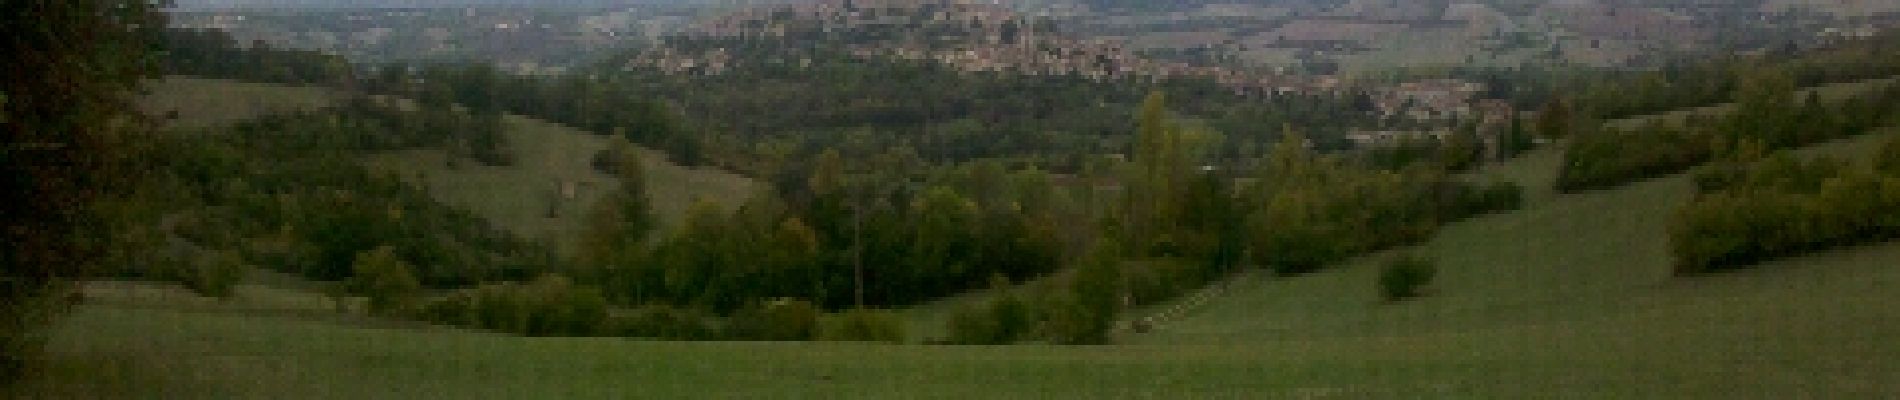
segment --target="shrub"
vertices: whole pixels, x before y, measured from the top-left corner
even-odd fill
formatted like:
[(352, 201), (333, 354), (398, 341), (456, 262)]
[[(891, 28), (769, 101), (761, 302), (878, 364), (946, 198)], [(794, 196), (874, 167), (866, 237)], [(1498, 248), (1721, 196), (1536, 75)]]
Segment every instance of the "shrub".
[(886, 342), (897, 344), (903, 343), (905, 339), (904, 324), (893, 312), (883, 310), (853, 309), (836, 315), (828, 319), (820, 336), (821, 340), (836, 341)]
[(1686, 128), (1656, 125), (1648, 127), (1645, 131), (1621, 131), (1609, 128), (1576, 137), (1565, 154), (1565, 159), (1556, 182), (1557, 190), (1568, 192), (1612, 187), (1640, 180), (1683, 171), (1709, 160), (1712, 156), (1710, 139), (1707, 134)]
[(474, 327), (533, 336), (591, 336), (603, 334), (618, 334), (619, 322), (609, 323), (607, 301), (596, 288), (574, 284), (565, 277), (548, 275), (527, 284), (507, 283), (491, 284), (455, 292), (426, 303), (417, 309), (416, 317), (435, 323)]
[(1045, 334), (1051, 343), (1072, 345), (1103, 344), (1108, 341), (1108, 333), (1112, 325), (1112, 315), (1102, 315), (1098, 309), (1090, 307), (1071, 294), (1050, 298), (1042, 307), (1047, 318), (1043, 325)]
[(1153, 304), (1177, 297), (1203, 285), (1207, 282), (1206, 270), (1186, 261), (1177, 259), (1156, 259), (1124, 264), (1123, 273), (1129, 297), (1137, 305)]
[(780, 299), (744, 308), (730, 317), (726, 332), (728, 337), (737, 340), (785, 341), (802, 341), (814, 338), (817, 330), (818, 309), (809, 301), (794, 299)]
[(526, 322), (522, 333), (531, 336), (592, 336), (598, 332), (607, 316), (607, 301), (597, 288), (576, 286), (568, 278), (555, 275), (546, 275), (519, 289), (523, 291), (521, 298), (526, 300)]
[(716, 338), (715, 331), (709, 322), (709, 318), (697, 310), (661, 305), (643, 307), (625, 315), (616, 315), (608, 319), (606, 333), (616, 336), (654, 338), (673, 340), (707, 340)]
[(1121, 261), (1111, 246), (1097, 250), (1089, 259), (1083, 262), (1068, 282), (1066, 294), (1053, 297), (1045, 309), (1048, 320), (1046, 324), (1050, 340), (1059, 344), (1101, 344), (1106, 343), (1115, 318), (1121, 307), (1123, 290), (1121, 286)]
[(235, 252), (224, 250), (202, 251), (197, 253), (193, 262), (178, 273), (180, 282), (188, 289), (201, 295), (223, 299), (231, 297), (234, 293), (235, 285), (242, 280), (249, 268)]
[(996, 297), (987, 302), (960, 308), (953, 314), (949, 324), (950, 337), (949, 342), (955, 344), (980, 345), (999, 345), (1013, 343), (1028, 335), (1035, 320), (1029, 305), (1016, 294), (1003, 286), (998, 288)]
[(392, 247), (384, 246), (375, 249), (359, 253), (355, 258), (352, 269), (354, 274), (350, 282), (354, 292), (364, 295), (369, 298), (369, 310), (375, 313), (389, 313), (399, 311), (409, 306), (422, 288), (409, 265), (396, 256)]
[(529, 308), (516, 283), (503, 283), (494, 285), (485, 285), (474, 290), (475, 303), (476, 327), (503, 332), (525, 332), (527, 328)]
[(1430, 260), (1411, 255), (1402, 255), (1386, 263), (1378, 281), (1381, 294), (1386, 301), (1395, 301), (1420, 295), (1420, 288), (1430, 283), (1436, 274), (1435, 262)]

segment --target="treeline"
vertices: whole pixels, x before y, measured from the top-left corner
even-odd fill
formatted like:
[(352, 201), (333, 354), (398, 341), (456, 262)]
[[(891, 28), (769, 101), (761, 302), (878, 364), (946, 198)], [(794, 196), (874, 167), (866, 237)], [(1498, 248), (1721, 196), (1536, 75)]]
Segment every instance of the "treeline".
[(1577, 133), (1573, 139), (1556, 183), (1558, 189), (1565, 192), (1612, 187), (1643, 179), (1681, 172), (1709, 161), (1719, 152), (1728, 152), (1745, 143), (1753, 143), (1768, 151), (1786, 149), (1865, 133), (1877, 127), (1895, 124), (1893, 103), (1900, 102), (1900, 84), (1889, 84), (1837, 102), (1825, 102), (1815, 92), (1798, 101), (1793, 82), (1785, 76), (1771, 73), (1753, 79), (1737, 91), (1735, 109), (1723, 117), (1691, 116), (1676, 125), (1657, 122), (1636, 130), (1624, 130), (1608, 127)]
[(1602, 75), (1585, 74), (1559, 84), (1558, 92), (1570, 93), (1575, 106), (1584, 114), (1595, 119), (1617, 119), (1712, 105), (1730, 101), (1737, 91), (1744, 90), (1754, 75), (1771, 74), (1786, 76), (1796, 87), (1809, 87), (1832, 83), (1842, 83), (1900, 75), (1900, 59), (1889, 56), (1900, 51), (1900, 32), (1885, 32), (1875, 37), (1841, 42), (1826, 47), (1804, 50), (1783, 50), (1752, 56), (1714, 57), (1674, 63), (1654, 71), (1613, 78), (1614, 84), (1604, 84)]
[(474, 214), (438, 203), (429, 194), (394, 176), (370, 172), (360, 165), (360, 157), (379, 151), (442, 146), (475, 129), (473, 118), (462, 114), (438, 115), (360, 98), (337, 107), (314, 112), (265, 117), (226, 128), (195, 132), (173, 132), (149, 138), (137, 158), (153, 177), (139, 188), (138, 200), (125, 203), (110, 220), (124, 226), (110, 264), (123, 268), (111, 274), (183, 280), (193, 288), (216, 296), (241, 277), (241, 265), (254, 265), (326, 281), (340, 281), (355, 275), (351, 268), (360, 253), (388, 245), (423, 285), (443, 288), (501, 279), (524, 279), (532, 272), (550, 268), (548, 249), (512, 237)]
[(685, 165), (706, 165), (707, 155), (703, 148), (700, 130), (684, 122), (671, 107), (655, 98), (652, 89), (613, 84), (583, 75), (545, 76), (520, 76), (505, 74), (486, 64), (440, 64), (419, 66), (389, 65), (380, 67), (375, 74), (365, 79), (364, 86), (371, 91), (416, 99), (426, 104), (459, 104), (477, 115), (511, 113), (543, 119), (601, 135), (613, 135), (661, 150), (670, 155), (673, 162)]
[(1232, 175), (1197, 167), (1209, 156), (1194, 130), (1177, 125), (1166, 116), (1160, 96), (1150, 96), (1139, 115), (1136, 158), (1119, 172), (1124, 184), (1116, 203), (1103, 214), (1102, 235), (1060, 275), (1025, 287), (1010, 288), (1007, 281), (997, 280), (992, 300), (959, 309), (951, 320), (949, 343), (1002, 344), (1028, 340), (1070, 344), (1105, 343), (1118, 315), (1129, 307), (1154, 304), (1171, 299), (1229, 274), (1244, 260), (1286, 275), (1302, 274), (1365, 252), (1424, 240), (1444, 223), (1482, 213), (1514, 209), (1521, 203), (1521, 190), (1510, 182), (1478, 186), (1449, 179), (1441, 169), (1421, 167), (1392, 172), (1354, 163), (1347, 159), (1316, 154), (1298, 134), (1287, 134), (1249, 185)]
[(1157, 83), (1127, 81), (1099, 82), (1076, 76), (1033, 76), (1010, 73), (964, 73), (935, 62), (858, 58), (843, 50), (812, 46), (789, 48), (774, 41), (678, 39), (668, 43), (676, 49), (726, 48), (733, 57), (724, 73), (667, 75), (645, 68), (629, 67), (625, 58), (604, 63), (596, 70), (606, 86), (630, 86), (665, 94), (694, 125), (706, 128), (707, 151), (721, 166), (752, 174), (771, 171), (787, 163), (812, 159), (829, 148), (851, 155), (877, 154), (883, 148), (910, 147), (923, 159), (940, 165), (980, 159), (1021, 159), (1057, 173), (1078, 173), (1089, 155), (1124, 152), (1133, 146), (1127, 128), (1133, 122), (1125, 111), (1137, 107), (1149, 91), (1165, 91), (1174, 95), (1173, 109), (1228, 135), (1231, 145), (1220, 147), (1232, 157), (1259, 156), (1285, 123), (1304, 127), (1325, 146), (1343, 146), (1343, 133), (1350, 128), (1376, 124), (1366, 105), (1350, 96), (1284, 96), (1266, 99), (1240, 97), (1210, 81), (1180, 79)]
[(656, 338), (665, 340), (864, 341), (903, 343), (906, 337), (901, 323), (891, 312), (859, 309), (828, 315), (807, 301), (784, 299), (762, 302), (721, 318), (690, 308), (655, 305), (629, 309), (613, 307), (597, 287), (576, 283), (559, 275), (547, 275), (529, 282), (501, 282), (458, 290), (414, 306), (409, 316), (423, 321), (531, 336)]
[[(1020, 280), (1054, 271), (1062, 262), (1063, 249), (1058, 230), (1061, 208), (1048, 200), (1056, 189), (1039, 170), (1005, 172), (999, 168), (969, 168), (969, 186), (945, 180), (915, 181), (849, 172), (836, 152), (824, 155), (803, 189), (787, 193), (765, 192), (731, 213), (707, 201), (694, 205), (674, 232), (665, 232), (646, 247), (645, 233), (616, 226), (596, 227), (593, 231), (621, 237), (594, 240), (584, 276), (597, 276), (610, 298), (630, 306), (656, 304), (699, 308), (723, 315), (778, 297), (804, 299), (828, 310), (856, 306), (890, 307), (907, 305), (979, 287), (996, 274)], [(635, 209), (608, 208), (595, 219), (601, 224), (645, 225)], [(621, 198), (640, 198), (637, 192)]]
[(345, 58), (316, 51), (273, 48), (261, 40), (246, 44), (237, 43), (228, 33), (221, 30), (165, 29), (160, 36), (163, 52), (160, 70), (165, 74), (201, 76), (232, 79), (251, 82), (302, 85), (347, 86), (354, 80), (355, 68)]
[(1399, 171), (1366, 169), (1319, 156), (1291, 143), (1284, 143), (1269, 162), (1271, 166), (1254, 189), (1258, 208), (1251, 219), (1254, 262), (1284, 274), (1300, 274), (1373, 250), (1426, 240), (1443, 224), (1479, 214), (1516, 209), (1521, 205), (1522, 187), (1506, 182), (1478, 186), (1453, 180), (1441, 171), (1429, 168), (1415, 168)]
[(1671, 248), (1676, 260), (1675, 269), (1678, 274), (1694, 274), (1749, 266), (1763, 261), (1831, 248), (1883, 241), (1900, 237), (1900, 140), (1889, 140), (1869, 162), (1851, 163), (1824, 157), (1804, 161), (1783, 153), (1756, 162), (1760, 152), (1738, 154), (1723, 167), (1701, 174), (1697, 197), (1678, 211), (1670, 228)]

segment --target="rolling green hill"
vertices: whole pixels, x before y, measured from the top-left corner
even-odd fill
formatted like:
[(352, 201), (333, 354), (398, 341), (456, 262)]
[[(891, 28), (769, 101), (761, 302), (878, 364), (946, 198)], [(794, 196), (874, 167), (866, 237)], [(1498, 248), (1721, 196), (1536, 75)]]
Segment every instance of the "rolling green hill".
[[(1664, 225), (1693, 191), (1686, 175), (1676, 175), (1607, 190), (1560, 195), (1548, 191), (1562, 148), (1553, 146), (1475, 174), (1513, 177), (1532, 190), (1524, 209), (1455, 223), (1412, 251), (1439, 259), (1440, 277), (1421, 298), (1386, 305), (1375, 293), (1376, 264), (1397, 252), (1375, 254), (1310, 275), (1283, 279), (1252, 272), (1232, 279), (1223, 293), (1149, 334), (1122, 334), (1113, 346), (904, 346), (818, 343), (684, 343), (619, 339), (525, 338), (462, 330), (322, 316), (319, 304), (288, 289), (248, 288), (228, 305), (132, 284), (103, 284), (54, 333), (48, 370), (11, 391), (22, 397), (315, 398), (1147, 398), (1878, 398), (1900, 394), (1900, 345), (1900, 306), (1900, 242), (1850, 248), (1776, 261), (1749, 270), (1692, 278), (1671, 278)], [(1816, 145), (1800, 153), (1858, 156), (1900, 131)]]
[[(472, 210), (522, 237), (533, 239), (555, 237), (565, 244), (578, 237), (597, 199), (618, 189), (618, 179), (591, 168), (590, 161), (596, 152), (608, 146), (608, 138), (533, 119), (509, 115), (504, 121), (510, 146), (516, 157), (515, 166), (493, 167), (470, 164), (449, 168), (442, 150), (416, 150), (377, 155), (367, 161), (372, 166), (397, 173), (427, 187), (437, 200)], [(654, 215), (660, 218), (662, 230), (678, 221), (696, 199), (707, 199), (733, 208), (759, 190), (751, 179), (715, 169), (686, 167), (668, 162), (662, 153), (641, 148)], [(572, 186), (572, 198), (561, 195), (562, 185)], [(556, 212), (548, 212), (552, 201)]]
[[(555, 238), (560, 243), (570, 243), (585, 221), (594, 201), (617, 188), (617, 180), (590, 167), (591, 156), (608, 145), (607, 138), (538, 120), (509, 115), (504, 121), (508, 140), (518, 162), (512, 167), (488, 167), (469, 164), (458, 168), (449, 168), (440, 150), (413, 150), (371, 156), (365, 163), (408, 178), (419, 178), (437, 199), (449, 204), (468, 209), (527, 239)], [(140, 102), (147, 112), (160, 116), (175, 111), (177, 117), (168, 126), (190, 128), (215, 126), (269, 114), (321, 108), (339, 100), (341, 95), (326, 89), (184, 77), (170, 77), (150, 82)], [(655, 213), (666, 227), (679, 218), (695, 199), (703, 198), (733, 207), (756, 192), (756, 184), (748, 178), (714, 169), (684, 167), (669, 162), (659, 152), (641, 148), (646, 165), (648, 187)], [(558, 196), (564, 181), (573, 187), (573, 197)], [(557, 210), (550, 219), (550, 202), (558, 200)]]

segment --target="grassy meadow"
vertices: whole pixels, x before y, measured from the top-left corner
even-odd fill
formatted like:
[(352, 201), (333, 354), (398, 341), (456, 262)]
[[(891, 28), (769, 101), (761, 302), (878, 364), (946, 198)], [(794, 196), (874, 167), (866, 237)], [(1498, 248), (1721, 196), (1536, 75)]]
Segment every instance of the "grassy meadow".
[[(445, 152), (434, 149), (404, 151), (373, 156), (366, 162), (374, 168), (390, 171), (426, 187), (438, 200), (479, 213), (503, 228), (529, 239), (555, 238), (558, 243), (569, 244), (581, 233), (597, 200), (620, 189), (617, 178), (593, 169), (589, 163), (596, 152), (608, 147), (609, 138), (534, 119), (508, 115), (504, 120), (509, 146), (516, 158), (513, 166), (491, 167), (465, 161), (451, 168), (445, 160)], [(662, 229), (673, 225), (698, 198), (734, 208), (759, 190), (751, 179), (716, 169), (684, 167), (668, 162), (663, 153), (638, 147), (646, 167), (647, 191)], [(572, 198), (562, 194), (562, 185), (571, 186)]]
[[(332, 89), (313, 87), (295, 87), (271, 84), (249, 83), (218, 79), (209, 79), (181, 76), (171, 76), (148, 81), (136, 105), (145, 113), (160, 118), (164, 126), (178, 128), (201, 128), (233, 123), (263, 115), (309, 110), (325, 107), (335, 103), (341, 96)], [(176, 113), (176, 119), (165, 118), (170, 113)]]

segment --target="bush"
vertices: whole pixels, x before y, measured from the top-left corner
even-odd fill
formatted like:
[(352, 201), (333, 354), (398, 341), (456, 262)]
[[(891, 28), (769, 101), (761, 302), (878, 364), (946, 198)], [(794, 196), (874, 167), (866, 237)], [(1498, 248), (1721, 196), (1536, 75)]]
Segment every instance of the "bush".
[(956, 311), (949, 322), (949, 342), (955, 344), (980, 345), (999, 345), (1013, 343), (1029, 335), (1035, 318), (1028, 304), (1005, 286), (1000, 286), (996, 297), (987, 302), (961, 308)]
[(1050, 341), (1060, 344), (1103, 344), (1108, 342), (1108, 334), (1121, 307), (1123, 299), (1121, 261), (1111, 247), (1097, 250), (1088, 260), (1084, 261), (1068, 282), (1065, 295), (1057, 295), (1049, 301), (1045, 310), (1048, 320), (1046, 326)]
[(607, 301), (598, 288), (577, 286), (564, 276), (547, 275), (522, 288), (527, 308), (527, 320), (522, 333), (529, 336), (592, 336), (598, 333), (607, 317)]
[(1126, 263), (1123, 269), (1124, 281), (1127, 285), (1127, 293), (1134, 304), (1139, 305), (1153, 304), (1182, 295), (1206, 284), (1209, 279), (1207, 270), (1187, 261), (1178, 259), (1156, 259)]
[(1711, 140), (1707, 134), (1686, 128), (1656, 125), (1641, 131), (1621, 131), (1607, 128), (1576, 137), (1567, 151), (1556, 182), (1557, 189), (1566, 193), (1617, 186), (1644, 179), (1681, 172), (1711, 159)]
[(897, 344), (903, 343), (905, 339), (904, 324), (893, 312), (882, 310), (852, 309), (828, 318), (820, 335), (821, 340), (834, 341), (885, 342)]
[(357, 254), (352, 268), (353, 272), (350, 285), (355, 293), (362, 294), (369, 298), (369, 310), (374, 313), (392, 313), (408, 308), (422, 288), (409, 265), (397, 257), (392, 247), (384, 246)]
[(1435, 262), (1430, 260), (1410, 255), (1402, 255), (1386, 263), (1378, 281), (1381, 294), (1386, 301), (1395, 301), (1420, 295), (1420, 288), (1430, 283), (1436, 274)]
[(744, 308), (730, 317), (726, 331), (727, 337), (736, 340), (782, 341), (803, 341), (812, 339), (816, 336), (819, 311), (811, 302), (797, 299), (780, 299)]
[(249, 268), (235, 252), (224, 250), (217, 251), (202, 251), (197, 253), (193, 262), (180, 271), (179, 281), (188, 289), (201, 295), (223, 299), (231, 297), (234, 293), (235, 285), (242, 280)]
[(1041, 306), (1047, 318), (1043, 325), (1044, 333), (1051, 343), (1073, 345), (1106, 344), (1108, 340), (1108, 334), (1112, 326), (1113, 315), (1102, 315), (1098, 309), (1087, 306), (1071, 294), (1058, 296), (1050, 299)]
[(504, 332), (518, 333), (527, 331), (529, 309), (525, 298), (515, 283), (504, 283), (496, 285), (485, 285), (473, 290), (476, 302), (473, 307), (476, 318), (475, 327)]
[(593, 336), (603, 334), (618, 334), (620, 322), (609, 323), (607, 300), (594, 287), (575, 285), (565, 277), (549, 275), (528, 284), (507, 283), (491, 284), (455, 292), (429, 302), (418, 308), (416, 317), (435, 323), (474, 327), (531, 336)]

